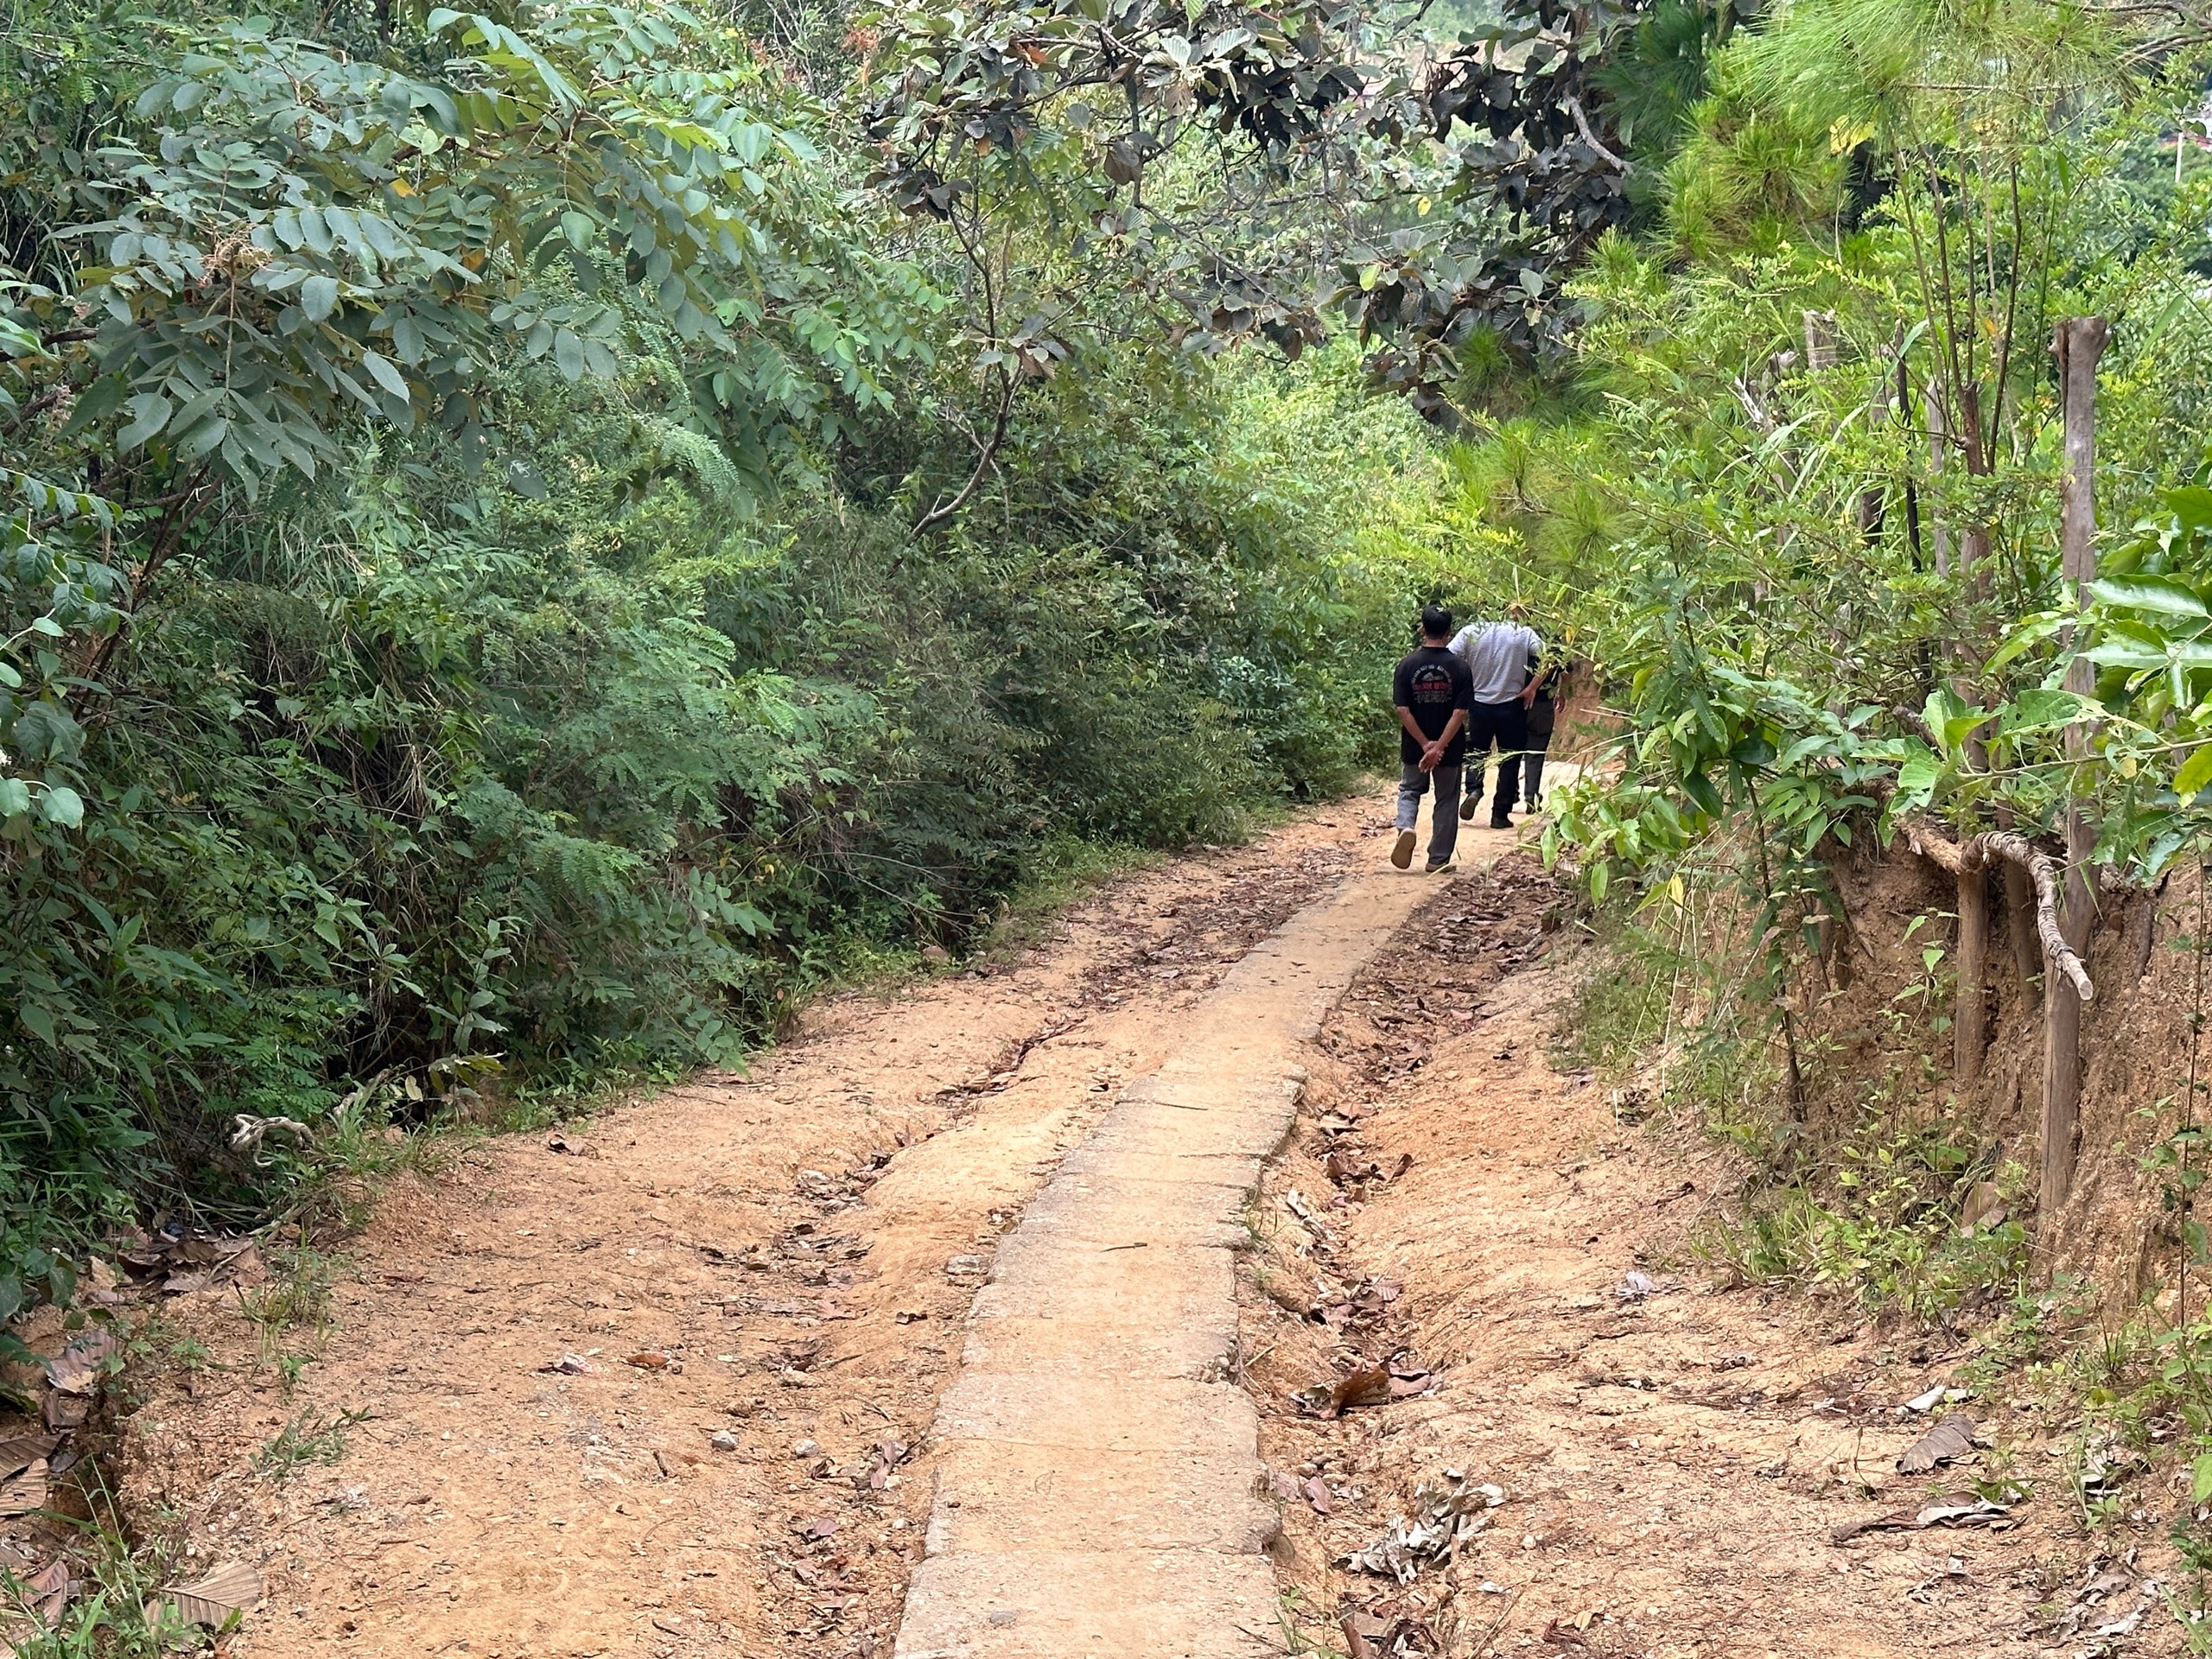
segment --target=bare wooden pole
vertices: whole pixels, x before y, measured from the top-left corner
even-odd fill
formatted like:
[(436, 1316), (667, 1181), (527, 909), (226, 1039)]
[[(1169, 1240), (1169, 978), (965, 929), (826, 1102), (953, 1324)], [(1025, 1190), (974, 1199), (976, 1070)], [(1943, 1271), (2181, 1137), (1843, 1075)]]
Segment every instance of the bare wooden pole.
[[(1948, 453), (1948, 416), (1943, 399), (1943, 389), (1939, 378), (1930, 378), (1923, 392), (1930, 475), (1943, 471)], [(1947, 520), (1938, 517), (1932, 525), (1935, 574), (1947, 578), (1951, 573), (1951, 545)]]
[(1986, 961), (1989, 926), (1987, 872), (1978, 868), (1960, 872), (1956, 878), (1958, 926), (1957, 977), (1954, 1017), (1955, 1049), (1954, 1077), (1961, 1084), (1971, 1083), (1980, 1076), (1986, 1043)]
[[(2096, 569), (2094, 547), (2094, 423), (2097, 361), (2110, 335), (2106, 319), (2067, 318), (2057, 324), (2054, 341), (2061, 387), (2063, 448), (2062, 486), (2062, 575), (2075, 588), (2076, 605), (2086, 604)], [(2047, 1239), (2072, 1190), (2079, 1115), (2081, 998), (2064, 974), (2047, 974), (2039, 1224)], [(2077, 954), (2085, 948), (2094, 918), (2094, 897), (2087, 869), (2096, 836), (2080, 795), (2069, 795), (2066, 809), (2067, 862), (2059, 921), (2067, 945)], [(2067, 671), (2065, 689), (2086, 696), (2094, 687), (2091, 664), (2078, 657)], [(2078, 721), (2065, 733), (2069, 757), (2078, 761), (2090, 753), (2091, 728)]]
[(1820, 312), (1806, 309), (1802, 312), (1806, 346), (1807, 368), (1816, 372), (1833, 369), (1840, 359), (1836, 340), (1837, 317), (1834, 311)]
[(2037, 941), (2034, 914), (2035, 898), (2032, 884), (2026, 870), (2009, 862), (2003, 867), (2007, 926), (2018, 976), (2024, 988), (2031, 986), (2042, 966), (2042, 954)]

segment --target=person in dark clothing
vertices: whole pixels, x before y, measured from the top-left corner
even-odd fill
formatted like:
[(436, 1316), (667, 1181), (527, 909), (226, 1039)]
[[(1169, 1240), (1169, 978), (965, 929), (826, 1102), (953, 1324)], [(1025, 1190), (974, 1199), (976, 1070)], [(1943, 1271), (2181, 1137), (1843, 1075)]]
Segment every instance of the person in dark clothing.
[(1433, 779), (1436, 793), (1427, 863), (1431, 874), (1449, 867), (1455, 847), (1466, 723), (1472, 702), (1473, 680), (1464, 660), (1448, 648), (1454, 622), (1450, 613), (1431, 605), (1421, 613), (1422, 645), (1399, 662), (1394, 677), (1393, 698), (1401, 727), (1402, 772), (1395, 821), (1398, 833), (1390, 860), (1401, 870), (1408, 867), (1416, 844), (1420, 801)]
[(1522, 785), (1523, 803), (1527, 811), (1539, 810), (1541, 804), (1541, 778), (1548, 745), (1554, 729), (1556, 716), (1554, 698), (1560, 678), (1559, 674), (1541, 674), (1539, 657), (1532, 652), (1529, 664), (1529, 676), (1536, 689), (1528, 707), (1525, 747), (1522, 762)]

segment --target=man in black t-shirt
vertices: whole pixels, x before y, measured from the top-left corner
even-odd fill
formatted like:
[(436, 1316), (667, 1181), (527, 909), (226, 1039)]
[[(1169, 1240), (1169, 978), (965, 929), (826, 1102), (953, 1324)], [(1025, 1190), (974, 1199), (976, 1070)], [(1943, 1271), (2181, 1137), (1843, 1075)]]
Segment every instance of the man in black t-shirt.
[(1456, 842), (1457, 813), (1466, 744), (1465, 728), (1473, 698), (1473, 679), (1466, 663), (1448, 647), (1454, 626), (1451, 613), (1431, 605), (1421, 613), (1422, 645), (1399, 662), (1394, 677), (1394, 701), (1402, 729), (1402, 773), (1395, 821), (1398, 833), (1390, 860), (1401, 870), (1409, 866), (1415, 846), (1420, 801), (1434, 779), (1436, 796), (1427, 868), (1432, 874), (1449, 867)]

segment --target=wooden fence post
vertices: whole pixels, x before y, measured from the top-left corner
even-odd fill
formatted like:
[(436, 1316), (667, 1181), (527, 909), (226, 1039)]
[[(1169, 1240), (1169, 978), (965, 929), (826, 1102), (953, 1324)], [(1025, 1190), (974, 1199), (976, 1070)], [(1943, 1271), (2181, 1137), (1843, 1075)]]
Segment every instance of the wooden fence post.
[[(2088, 583), (2094, 579), (2094, 523), (2095, 377), (2098, 360), (2110, 334), (2105, 318), (2064, 319), (2056, 327), (2054, 341), (2061, 388), (2063, 444), (2062, 495), (2062, 575), (2074, 588), (2077, 607), (2087, 603)], [(2047, 972), (2039, 1226), (2047, 1240), (2072, 1189), (2079, 1105), (2081, 997), (2066, 975)], [(2068, 853), (2060, 925), (2067, 944), (2077, 953), (2085, 950), (2093, 918), (2094, 901), (2087, 867), (2096, 838), (2081, 797), (2069, 794), (2065, 823)], [(2069, 667), (2065, 689), (2086, 696), (2094, 687), (2092, 664), (2079, 658)], [(2079, 761), (2090, 753), (2091, 728), (2077, 721), (2065, 734), (2069, 758)]]
[(1986, 960), (1989, 930), (1988, 878), (1986, 870), (1977, 861), (1972, 868), (1961, 869), (1956, 877), (1958, 929), (1957, 982), (1954, 1014), (1955, 1038), (1954, 1080), (1961, 1085), (1974, 1081), (1980, 1075), (1986, 1046)]

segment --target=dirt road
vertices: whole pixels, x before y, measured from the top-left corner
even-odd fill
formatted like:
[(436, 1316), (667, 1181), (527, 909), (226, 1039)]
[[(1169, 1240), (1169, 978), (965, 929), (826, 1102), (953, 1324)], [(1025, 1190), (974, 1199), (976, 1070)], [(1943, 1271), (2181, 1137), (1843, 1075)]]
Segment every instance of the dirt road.
[[(1728, 1172), (1613, 1122), (1595, 1090), (1549, 1071), (1545, 1038), (1565, 982), (1540, 924), (1554, 895), (1530, 862), (1456, 881), (1385, 874), (1386, 813), (1370, 800), (1115, 883), (1014, 963), (824, 1007), (748, 1077), (708, 1078), (547, 1137), (495, 1142), (437, 1178), (394, 1189), (346, 1255), (327, 1336), (291, 1333), (296, 1381), (219, 1294), (171, 1304), (207, 1359), (161, 1377), (128, 1427), (125, 1491), (141, 1514), (180, 1516), (200, 1557), (259, 1562), (270, 1594), (226, 1650), (233, 1656), (887, 1656), (1264, 1652), (1294, 1639), (1351, 1654), (1584, 1653), (2018, 1653), (2056, 1548), (2047, 1524), (1828, 1541), (1829, 1529), (1924, 1485), (1878, 1474), (1922, 1427), (1891, 1410), (1953, 1361), (1708, 1284), (1682, 1251), (1683, 1231)], [(1416, 1563), (1411, 1582), (1344, 1567), (1452, 1466), (1501, 1492), (1451, 1564)], [(1292, 1143), (1248, 1205), (1249, 1171), (1201, 1188), (1166, 1153), (1252, 1168), (1289, 1118), (1291, 1096), (1204, 1118), (1223, 1069), (1274, 1086), (1300, 1066), (1313, 1072)], [(1236, 1624), (1233, 1646), (1123, 1616), (1179, 1600)], [(1192, 1600), (1193, 1550), (1236, 1555), (1235, 1595)], [(1301, 1409), (1372, 1361), (1383, 1375), (1337, 1420)], [(1192, 1274), (1239, 1258), (1241, 1329)], [(1154, 1356), (1103, 1341), (1129, 1311), (1157, 1332)], [(1156, 1137), (1218, 1122), (1235, 1132), (1170, 1147)], [(1509, 843), (1478, 830), (1464, 844), (1478, 865)], [(1346, 977), (1370, 957), (1366, 976), (1313, 1031)], [(1051, 1586), (1106, 1588), (1080, 1606)]]
[(263, 1563), (270, 1595), (229, 1651), (246, 1655), (888, 1655), (924, 1534), (938, 1449), (925, 1434), (960, 1354), (963, 1323), (1004, 1231), (1130, 1080), (1158, 1071), (1224, 974), (1359, 863), (1380, 868), (1387, 844), (1372, 804), (1346, 804), (1236, 849), (1199, 855), (1123, 880), (1070, 913), (1047, 939), (997, 970), (944, 977), (893, 996), (836, 999), (746, 1077), (711, 1077), (577, 1126), (557, 1153), (540, 1135), (494, 1143), (432, 1181), (397, 1186), (345, 1253), (327, 1337), (292, 1332), (277, 1345), (311, 1357), (291, 1385), (224, 1293), (176, 1299), (168, 1308), (208, 1359), (161, 1377), (128, 1427), (124, 1492), (139, 1514), (181, 1516), (200, 1557)]

